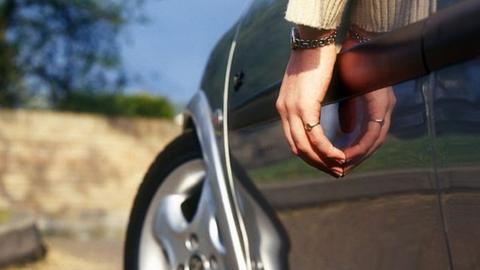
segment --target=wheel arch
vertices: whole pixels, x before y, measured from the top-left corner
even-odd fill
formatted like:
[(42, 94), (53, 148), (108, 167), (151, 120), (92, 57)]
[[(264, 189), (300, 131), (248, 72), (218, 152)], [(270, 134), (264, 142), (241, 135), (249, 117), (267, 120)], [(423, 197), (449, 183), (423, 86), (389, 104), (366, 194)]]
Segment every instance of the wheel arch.
[(185, 131), (194, 129), (197, 136), (205, 165), (207, 177), (212, 183), (212, 189), (217, 199), (221, 205), (220, 209), (221, 213), (220, 222), (226, 230), (225, 241), (225, 247), (232, 252), (232, 257), (229, 269), (246, 269), (245, 258), (242, 235), (237, 227), (240, 222), (238, 215), (236, 211), (237, 207), (235, 203), (233, 188), (229, 182), (226, 173), (225, 149), (221, 145), (220, 141), (222, 134), (218, 133), (218, 129), (222, 129), (222, 121), (218, 121), (215, 126), (213, 122), (213, 112), (206, 94), (200, 89), (192, 98), (184, 112), (184, 122), (183, 127)]

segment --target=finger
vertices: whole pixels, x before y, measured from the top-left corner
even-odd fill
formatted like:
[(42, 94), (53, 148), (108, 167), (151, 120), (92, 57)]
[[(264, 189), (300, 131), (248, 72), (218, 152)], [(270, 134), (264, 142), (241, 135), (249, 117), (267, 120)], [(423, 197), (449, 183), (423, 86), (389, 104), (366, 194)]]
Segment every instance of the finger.
[(376, 142), (372, 150), (366, 155), (370, 155), (383, 145), (385, 141), (389, 131), (391, 123), (391, 117), (396, 101), (395, 95), (393, 94), (393, 90), (391, 87), (387, 88), (386, 88), (388, 95), (388, 99), (386, 111), (384, 118), (384, 122), (381, 129), (380, 135)]
[[(383, 118), (381, 117), (375, 117), (372, 119), (383, 119), (384, 121), (381, 127), (380, 133), (377, 139), (374, 144), (365, 154), (365, 155), (359, 158), (355, 161), (351, 161), (346, 165), (344, 169), (344, 173), (347, 174), (355, 167), (368, 158), (383, 145), (387, 138), (391, 123), (391, 118), (396, 102), (396, 98), (393, 92), (393, 88), (389, 87), (384, 89), (385, 98), (376, 97), (375, 101), (377, 102), (381, 100), (387, 100), (382, 102), (382, 104), (387, 104), (384, 107), (385, 114)], [(374, 114), (378, 116), (378, 112)], [(381, 93), (380, 91), (377, 92)]]
[(284, 98), (283, 91), (281, 91), (278, 98), (277, 97), (276, 106), (277, 111), (279, 114), (281, 119), (281, 123), (284, 134), (291, 151), (297, 156), (298, 152), (293, 142), (291, 135), (290, 128), (287, 115), (288, 115), (285, 102), (284, 103)]
[(291, 150), (295, 155), (298, 155), (298, 151), (296, 147), (292, 138), (289, 122), (288, 123), (287, 119), (282, 118), (281, 123), (282, 121), (282, 127), (283, 131), (288, 143)]
[(314, 151), (321, 157), (326, 158), (326, 160), (333, 160), (340, 165), (344, 163), (345, 159), (345, 156), (343, 152), (335, 147), (325, 135), (322, 127), (318, 122), (320, 118), (320, 109), (315, 109), (312, 105), (311, 109), (303, 110), (300, 116), (300, 120), (301, 118), (303, 127), (307, 123), (318, 124), (310, 130), (303, 129), (307, 136), (309, 141), (312, 146)]
[(370, 120), (366, 122), (365, 130), (357, 142), (357, 143), (352, 146), (345, 149), (346, 161), (346, 167), (348, 167), (352, 164), (357, 162), (362, 159), (363, 155), (364, 157), (374, 145), (380, 135), (381, 127), (380, 123), (375, 122)]
[(373, 152), (375, 151), (382, 146), (385, 141), (389, 131), (391, 123), (391, 111), (388, 111), (385, 117), (383, 126), (382, 127), (379, 138), (377, 140), (374, 146)]
[(305, 132), (302, 120), (298, 116), (290, 115), (289, 118), (290, 127), (292, 138), (297, 149), (300, 157), (309, 164), (324, 171), (325, 169), (340, 175), (343, 173), (342, 167), (338, 163), (332, 164), (326, 160), (322, 159), (313, 149), (311, 145)]
[(326, 164), (320, 158), (312, 160), (310, 157), (302, 156), (304, 155), (299, 155), (300, 158), (304, 161), (311, 166), (316, 168), (328, 174), (337, 178), (341, 177), (344, 175), (343, 170), (343, 166), (330, 166)]
[[(360, 164), (367, 159), (376, 151), (382, 146), (386, 138), (390, 124), (390, 120), (385, 120), (384, 124), (381, 128), (380, 134), (379, 135), (377, 139), (374, 143), (370, 148), (368, 148), (366, 152), (348, 160), (345, 165), (344, 170), (344, 174), (346, 175), (347, 174)], [(345, 152), (349, 153), (348, 151)]]
[(338, 164), (343, 164), (346, 158), (344, 152), (335, 147), (325, 135), (322, 128), (319, 124), (318, 126), (314, 127), (311, 131), (307, 132), (308, 139), (313, 147), (313, 150), (320, 156), (325, 158), (329, 160), (334, 160)]

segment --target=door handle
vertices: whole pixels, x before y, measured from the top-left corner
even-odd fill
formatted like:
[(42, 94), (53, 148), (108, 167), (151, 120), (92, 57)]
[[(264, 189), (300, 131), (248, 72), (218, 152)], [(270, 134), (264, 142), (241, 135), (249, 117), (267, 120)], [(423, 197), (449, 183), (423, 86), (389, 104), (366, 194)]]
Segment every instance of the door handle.
[(243, 71), (244, 70), (240, 70), (234, 75), (233, 80), (233, 90), (238, 92), (243, 83), (243, 78), (244, 80), (245, 75)]

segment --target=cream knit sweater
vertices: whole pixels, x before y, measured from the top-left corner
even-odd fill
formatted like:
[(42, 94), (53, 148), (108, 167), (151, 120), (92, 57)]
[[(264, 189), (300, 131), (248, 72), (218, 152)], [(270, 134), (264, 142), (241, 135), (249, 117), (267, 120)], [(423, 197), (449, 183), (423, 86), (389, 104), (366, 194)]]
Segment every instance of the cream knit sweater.
[(351, 14), (344, 14), (348, 0), (289, 0), (286, 15), (286, 19), (294, 23), (321, 29), (333, 29), (338, 27), (345, 16), (349, 16), (350, 22), (367, 31), (378, 32), (386, 32), (422, 19), (427, 17), (436, 10), (436, 0), (350, 0), (352, 5)]

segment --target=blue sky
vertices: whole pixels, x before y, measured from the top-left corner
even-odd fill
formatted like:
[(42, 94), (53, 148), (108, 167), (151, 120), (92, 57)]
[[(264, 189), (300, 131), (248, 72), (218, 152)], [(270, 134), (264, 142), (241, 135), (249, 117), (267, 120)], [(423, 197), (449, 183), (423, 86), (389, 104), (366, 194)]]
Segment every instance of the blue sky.
[(137, 24), (129, 26), (121, 37), (123, 59), (129, 75), (136, 78), (128, 85), (128, 92), (147, 91), (153, 94), (166, 96), (173, 102), (177, 104), (185, 104), (197, 89), (201, 78), (202, 72), (208, 58), (209, 53), (216, 42), (222, 35), (238, 18), (248, 0), (208, 0), (204, 1), (192, 0), (147, 0), (144, 6), (144, 13), (149, 21), (144, 24)]

